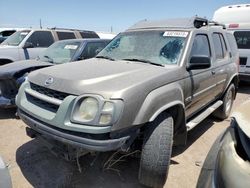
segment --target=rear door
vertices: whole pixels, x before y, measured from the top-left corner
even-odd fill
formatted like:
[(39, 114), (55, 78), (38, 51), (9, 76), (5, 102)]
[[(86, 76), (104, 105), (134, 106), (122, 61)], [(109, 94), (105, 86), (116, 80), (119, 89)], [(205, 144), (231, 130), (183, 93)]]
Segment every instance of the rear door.
[(218, 32), (213, 32), (212, 35), (212, 39), (213, 43), (212, 43), (214, 51), (212, 52), (215, 54), (213, 60), (212, 65), (213, 63), (213, 68), (212, 73), (216, 80), (216, 88), (214, 91), (215, 93), (213, 94), (217, 97), (220, 96), (224, 89), (227, 78), (227, 77), (229, 70), (226, 69), (230, 68), (229, 63), (232, 63), (228, 48), (226, 44), (224, 35), (222, 33)]
[(241, 74), (245, 74), (250, 76), (250, 31), (244, 30), (246, 31), (235, 31), (234, 34), (237, 44), (239, 51), (240, 58), (240, 62), (239, 73)]

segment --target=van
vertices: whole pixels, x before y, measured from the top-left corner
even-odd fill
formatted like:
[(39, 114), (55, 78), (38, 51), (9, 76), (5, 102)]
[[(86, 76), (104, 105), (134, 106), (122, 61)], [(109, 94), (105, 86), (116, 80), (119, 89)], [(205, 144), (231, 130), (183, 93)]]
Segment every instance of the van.
[(240, 56), (239, 67), (239, 76), (241, 81), (250, 81), (250, 4), (241, 4), (237, 5), (233, 5), (227, 6), (222, 7), (215, 11), (213, 18), (214, 21), (222, 23), (226, 25), (227, 29), (231, 31), (233, 34), (236, 40), (239, 51)]

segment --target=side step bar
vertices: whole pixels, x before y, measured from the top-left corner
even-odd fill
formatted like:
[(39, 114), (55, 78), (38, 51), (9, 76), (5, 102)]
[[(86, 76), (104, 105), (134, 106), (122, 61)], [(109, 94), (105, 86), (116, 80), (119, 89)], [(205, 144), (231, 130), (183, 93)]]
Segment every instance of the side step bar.
[(189, 131), (199, 124), (202, 121), (218, 108), (223, 104), (223, 101), (220, 100), (218, 101), (214, 104), (208, 108), (203, 112), (199, 115), (193, 119), (189, 121), (186, 125), (187, 127), (187, 131)]

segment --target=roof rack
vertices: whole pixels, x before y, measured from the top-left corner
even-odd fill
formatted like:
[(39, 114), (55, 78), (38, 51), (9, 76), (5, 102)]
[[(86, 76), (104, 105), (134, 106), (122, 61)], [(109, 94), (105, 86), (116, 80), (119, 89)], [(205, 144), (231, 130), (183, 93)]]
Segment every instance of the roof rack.
[(65, 28), (51, 27), (53, 28), (49, 28), (47, 29), (56, 30), (62, 30), (75, 31), (88, 32), (95, 32), (93, 31), (87, 30), (73, 29)]
[(224, 30), (225, 26), (216, 22), (210, 21), (208, 21), (208, 19), (196, 16), (193, 17), (189, 18), (171, 19), (157, 21), (153, 21), (143, 20), (137, 23), (128, 29), (128, 30), (145, 29), (164, 28), (182, 28), (187, 29), (192, 28), (196, 28), (198, 29), (205, 26), (222, 26)]
[(224, 24), (219, 23), (215, 21), (209, 21), (208, 24), (210, 26), (220, 26), (224, 29), (226, 29), (226, 25)]

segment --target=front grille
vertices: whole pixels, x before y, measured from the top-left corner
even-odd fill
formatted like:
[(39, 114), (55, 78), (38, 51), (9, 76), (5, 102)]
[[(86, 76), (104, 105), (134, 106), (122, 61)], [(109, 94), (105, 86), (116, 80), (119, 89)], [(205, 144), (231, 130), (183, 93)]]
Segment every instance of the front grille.
[(59, 107), (58, 105), (52, 104), (45, 101), (39, 99), (27, 93), (26, 94), (27, 100), (31, 103), (36, 105), (42, 108), (52, 112), (56, 113)]
[(247, 58), (245, 57), (240, 57), (240, 65), (246, 65), (247, 63)]
[(37, 85), (33, 83), (30, 83), (30, 85), (31, 89), (47, 96), (52, 97), (50, 98), (55, 98), (60, 100), (64, 100), (68, 95), (69, 97), (69, 94), (63, 92), (57, 91), (47, 88)]

